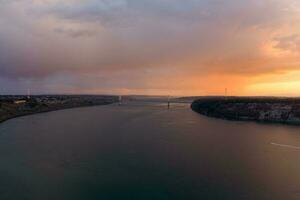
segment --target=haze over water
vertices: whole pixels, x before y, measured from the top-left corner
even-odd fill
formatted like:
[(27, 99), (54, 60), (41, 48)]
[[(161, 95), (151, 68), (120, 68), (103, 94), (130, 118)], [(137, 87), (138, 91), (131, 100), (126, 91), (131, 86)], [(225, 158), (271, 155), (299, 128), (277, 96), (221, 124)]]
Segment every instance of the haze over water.
[(166, 104), (137, 102), (128, 102), (122, 106), (114, 105), (73, 109), (28, 116), (11, 120), (0, 125), (0, 200), (27, 199), (34, 200), (63, 199), (170, 199), (300, 199), (300, 149), (300, 131), (298, 127), (278, 125), (267, 125), (245, 122), (231, 122), (205, 117), (191, 111), (188, 104), (173, 104), (169, 111)]

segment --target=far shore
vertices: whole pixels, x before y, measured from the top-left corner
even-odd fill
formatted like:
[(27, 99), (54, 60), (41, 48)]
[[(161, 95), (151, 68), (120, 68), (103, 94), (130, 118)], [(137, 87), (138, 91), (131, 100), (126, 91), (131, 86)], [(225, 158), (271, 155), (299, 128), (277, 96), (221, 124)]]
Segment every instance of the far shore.
[(23, 116), (55, 111), (74, 108), (96, 106), (105, 105), (114, 103), (118, 101), (118, 98), (114, 96), (80, 95), (41, 95), (39, 96), (33, 96), (29, 97), (21, 96), (0, 96), (0, 123), (15, 118)]
[(227, 120), (246, 121), (253, 121), (267, 123), (277, 123), (293, 125), (300, 125), (300, 98), (290, 98), (268, 97), (204, 97), (194, 101), (191, 106), (192, 110), (203, 115), (210, 117), (218, 118)]

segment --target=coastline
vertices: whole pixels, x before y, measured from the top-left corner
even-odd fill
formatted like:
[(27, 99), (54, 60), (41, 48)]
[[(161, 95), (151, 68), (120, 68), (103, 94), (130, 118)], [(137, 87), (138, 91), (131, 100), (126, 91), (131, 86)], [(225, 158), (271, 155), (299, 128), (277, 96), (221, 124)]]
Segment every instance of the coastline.
[[(55, 101), (54, 103), (49, 101), (48, 102), (44, 100), (39, 102), (37, 101), (37, 97), (32, 98), (25, 103), (18, 105), (15, 104), (10, 101), (6, 102), (0, 102), (0, 124), (6, 121), (16, 118), (24, 116), (56, 111), (61, 110), (76, 108), (97, 106), (106, 105), (112, 104), (117, 102), (117, 98), (113, 96), (63, 96), (63, 98), (59, 96), (62, 100)], [(58, 96), (47, 96), (47, 98), (51, 98), (51, 100), (58, 98)]]
[(261, 123), (272, 124), (300, 125), (300, 98), (286, 98), (264, 97), (205, 97), (194, 101), (191, 105), (191, 109), (196, 112), (203, 115), (210, 117), (233, 121), (252, 121)]
[(87, 105), (77, 106), (69, 107), (59, 108), (48, 110), (43, 110), (35, 112), (19, 114), (17, 115), (13, 115), (9, 117), (4, 119), (0, 119), (0, 124), (9, 120), (25, 116), (33, 115), (38, 114), (51, 112), (63, 110), (78, 108), (91, 107), (98, 106), (102, 106), (112, 104), (116, 102), (112, 102), (110, 103), (99, 104), (91, 105)]

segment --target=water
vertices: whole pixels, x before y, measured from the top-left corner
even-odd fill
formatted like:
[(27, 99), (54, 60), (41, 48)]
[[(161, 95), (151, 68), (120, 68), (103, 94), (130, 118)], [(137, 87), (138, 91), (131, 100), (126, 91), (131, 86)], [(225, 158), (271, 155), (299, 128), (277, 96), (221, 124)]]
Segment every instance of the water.
[(207, 118), (191, 111), (188, 104), (173, 104), (170, 110), (166, 110), (168, 105), (155, 103), (150, 104), (133, 102), (122, 106), (114, 105), (73, 109), (28, 116), (11, 120), (0, 125), (0, 200), (53, 200), (102, 199), (106, 200), (115, 199), (145, 200), (168, 199), (286, 199), (300, 199), (300, 127), (277, 125), (267, 125), (245, 122), (231, 122)]

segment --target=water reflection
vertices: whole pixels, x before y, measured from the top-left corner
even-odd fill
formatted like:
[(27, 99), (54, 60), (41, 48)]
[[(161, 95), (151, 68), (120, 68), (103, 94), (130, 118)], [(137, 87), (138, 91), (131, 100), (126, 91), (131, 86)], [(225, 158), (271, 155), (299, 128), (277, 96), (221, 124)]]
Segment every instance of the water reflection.
[(231, 122), (203, 117), (191, 111), (188, 104), (172, 104), (171, 109), (167, 110), (166, 104), (160, 104), (137, 102), (130, 102), (120, 106), (116, 105), (74, 109), (29, 116), (12, 120), (0, 125), (0, 199), (183, 199), (300, 199), (300, 181), (300, 150), (288, 148), (280, 148), (270, 143), (286, 144), (300, 146), (300, 129), (296, 127), (239, 122)]

